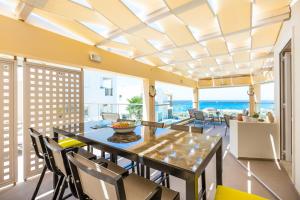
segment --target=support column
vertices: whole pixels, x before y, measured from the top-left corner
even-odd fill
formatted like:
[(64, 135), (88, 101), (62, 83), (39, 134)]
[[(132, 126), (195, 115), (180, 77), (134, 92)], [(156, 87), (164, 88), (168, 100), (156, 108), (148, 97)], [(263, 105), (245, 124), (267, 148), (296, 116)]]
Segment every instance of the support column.
[(254, 91), (254, 87), (253, 85), (249, 85), (248, 96), (249, 94), (249, 113), (251, 117), (254, 113), (255, 111), (255, 98)]
[(255, 84), (254, 87), (254, 93), (255, 97), (254, 95), (255, 105), (256, 105), (255, 108), (255, 112), (258, 112), (256, 113), (260, 112), (261, 95), (261, 84)]
[(197, 108), (195, 109), (199, 110), (199, 88), (195, 87), (197, 88), (193, 88), (193, 108)]
[(149, 95), (151, 85), (155, 87), (155, 80), (149, 79), (144, 79), (143, 82), (144, 93), (143, 104), (143, 120), (150, 121), (155, 121), (155, 97), (153, 97)]

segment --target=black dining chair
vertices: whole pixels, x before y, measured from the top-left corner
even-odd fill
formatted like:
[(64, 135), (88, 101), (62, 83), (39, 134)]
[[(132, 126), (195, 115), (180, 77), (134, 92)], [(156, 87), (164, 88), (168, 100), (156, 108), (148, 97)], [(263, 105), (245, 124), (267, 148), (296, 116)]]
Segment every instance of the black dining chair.
[(231, 116), (226, 114), (224, 114), (224, 118), (226, 126), (225, 133), (225, 137), (226, 135), (226, 134), (228, 130), (230, 127), (230, 122)]
[(106, 199), (125, 200), (161, 200), (159, 199), (168, 200), (179, 200), (179, 193), (158, 185), (149, 180), (146, 179), (135, 174), (131, 174), (127, 176), (123, 176), (113, 171), (83, 157), (75, 153), (71, 152), (67, 154), (67, 156), (71, 172), (74, 179), (77, 195), (76, 195), (78, 199), (83, 200), (87, 199), (100, 200)]
[(43, 137), (39, 132), (32, 128), (29, 128), (29, 131), (32, 144), (37, 158), (42, 159), (44, 162), (44, 166), (43, 168), (37, 184), (37, 185), (31, 198), (33, 200), (35, 199), (37, 195), (45, 174), (47, 170), (53, 172), (50, 162), (47, 156), (46, 148), (43, 139)]
[[(53, 169), (50, 163), (47, 152), (45, 144), (43, 139), (43, 135), (39, 132), (33, 128), (29, 128), (29, 132), (34, 151), (37, 157), (37, 158), (42, 159), (44, 162), (44, 166), (43, 168), (36, 187), (33, 194), (31, 199), (35, 199), (37, 195), (41, 185), (44, 178), (44, 176), (47, 170), (53, 172)], [(85, 144), (76, 140), (69, 138), (58, 140), (58, 138), (54, 138), (59, 141), (59, 145), (63, 147), (64, 148), (77, 147), (81, 147), (85, 146)], [(56, 185), (56, 181), (53, 181), (53, 187), (54, 189)]]
[(117, 122), (120, 117), (118, 113), (114, 113), (102, 112), (102, 113), (101, 115), (103, 120), (105, 120), (113, 122)]
[[(161, 184), (164, 186), (170, 187), (170, 183), (169, 174), (162, 172), (157, 176), (152, 179), (152, 180)], [(143, 126), (147, 126), (153, 128), (153, 132), (155, 133), (157, 128), (164, 128), (165, 124), (163, 123), (154, 122), (150, 121), (142, 121), (141, 124)], [(141, 175), (144, 176), (148, 179), (150, 179), (150, 168), (147, 166), (141, 165)], [(146, 168), (146, 175), (144, 171), (145, 169), (143, 168)]]
[(169, 127), (173, 130), (176, 130), (189, 132), (200, 133), (202, 134), (203, 132), (203, 127), (196, 127), (181, 125), (171, 124), (171, 127)]
[(136, 120), (128, 119), (118, 119), (117, 122), (125, 122), (136, 123)]
[[(71, 178), (71, 174), (68, 165), (66, 155), (67, 152), (73, 151), (77, 152), (88, 159), (96, 159), (96, 156), (81, 148), (72, 147), (70, 148), (64, 148), (59, 145), (55, 140), (51, 139), (48, 137), (43, 137), (43, 139), (45, 146), (47, 154), (47, 156), (51, 166), (51, 168), (54, 174), (59, 177), (59, 179), (56, 185), (55, 190), (53, 195), (53, 199), (65, 199), (73, 195), (77, 196), (76, 195), (74, 184), (70, 178)], [(70, 188), (71, 194), (69, 194), (63, 197), (65, 190), (67, 186)]]

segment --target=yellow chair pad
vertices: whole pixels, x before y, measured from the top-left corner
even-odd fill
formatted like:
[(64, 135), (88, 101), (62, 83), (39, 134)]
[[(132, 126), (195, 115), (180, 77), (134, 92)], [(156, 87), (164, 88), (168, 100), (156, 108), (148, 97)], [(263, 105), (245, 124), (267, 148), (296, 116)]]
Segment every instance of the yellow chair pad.
[(268, 200), (264, 198), (263, 198), (253, 194), (251, 194), (237, 190), (228, 187), (222, 186), (218, 186), (217, 189), (215, 197), (215, 200)]
[(77, 140), (70, 138), (66, 138), (58, 141), (59, 145), (63, 148), (77, 147), (81, 147), (86, 146), (86, 144)]

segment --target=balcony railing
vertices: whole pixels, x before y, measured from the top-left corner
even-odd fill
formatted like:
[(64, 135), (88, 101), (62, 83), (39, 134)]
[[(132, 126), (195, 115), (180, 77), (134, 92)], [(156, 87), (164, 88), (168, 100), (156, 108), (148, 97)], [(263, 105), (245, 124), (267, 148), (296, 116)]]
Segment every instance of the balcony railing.
[(170, 105), (172, 104), (166, 103), (164, 104), (156, 104), (155, 107), (155, 113), (156, 121), (159, 122), (163, 122), (167, 124), (171, 124), (185, 119), (189, 118), (188, 109), (184, 110), (174, 109), (174, 107)]
[(132, 119), (139, 120), (142, 118), (143, 114), (143, 104), (109, 104), (111, 103), (106, 104), (90, 103), (85, 103), (84, 108), (84, 115), (85, 121), (98, 120), (100, 120), (103, 112), (116, 113), (118, 113), (121, 119)]

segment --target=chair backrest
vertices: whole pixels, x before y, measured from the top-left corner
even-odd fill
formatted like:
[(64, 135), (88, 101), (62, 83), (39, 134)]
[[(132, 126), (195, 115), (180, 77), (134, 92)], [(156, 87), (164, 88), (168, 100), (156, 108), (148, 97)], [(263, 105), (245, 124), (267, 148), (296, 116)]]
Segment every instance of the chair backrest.
[(46, 148), (43, 138), (43, 135), (34, 129), (33, 128), (29, 128), (30, 138), (31, 138), (32, 144), (34, 148), (35, 153), (38, 158), (43, 159), (48, 169), (52, 171), (52, 167), (50, 163)]
[(44, 159), (43, 149), (42, 145), (40, 141), (40, 138), (41, 140), (43, 136), (39, 132), (32, 128), (29, 128), (30, 137), (32, 142), (32, 146), (33, 145), (36, 156), (41, 159)]
[(204, 134), (203, 133), (203, 127), (191, 127), (191, 132), (198, 133)]
[(179, 130), (184, 131), (198, 133), (203, 133), (203, 127), (196, 127), (190, 126), (180, 125), (172, 124), (171, 127), (171, 129), (175, 130)]
[(141, 121), (141, 125), (146, 126), (158, 128), (163, 128), (164, 127), (164, 123), (153, 122), (149, 121)]
[(73, 152), (67, 153), (67, 159), (68, 159), (72, 175), (74, 179), (76, 189), (79, 199), (87, 199), (87, 198), (95, 200), (112, 199), (121, 200), (125, 200), (126, 196), (123, 181), (122, 176), (111, 171), (102, 166), (79, 155)]
[(200, 120), (204, 121), (205, 119), (205, 117), (203, 111), (197, 111), (193, 114), (195, 114), (195, 118), (196, 120)]
[(226, 126), (229, 128), (230, 126), (230, 119), (231, 119), (230, 115), (224, 114), (224, 118)]
[(68, 165), (66, 155), (67, 150), (62, 148), (57, 142), (53, 140), (48, 137), (44, 137), (44, 141), (49, 158), (50, 163), (52, 167), (53, 171), (59, 174), (66, 176), (66, 177), (70, 175), (70, 171)]
[(181, 125), (171, 124), (171, 129), (176, 130), (185, 131), (189, 131), (189, 126)]
[(190, 118), (194, 118), (195, 116), (195, 112), (198, 110), (195, 108), (191, 109), (188, 109), (189, 114)]
[(120, 118), (118, 113), (107, 113), (103, 112), (102, 114), (102, 118), (103, 120), (107, 120), (113, 122), (117, 122), (119, 118)]
[(125, 119), (118, 119), (117, 122), (128, 122), (135, 123), (136, 121), (137, 120)]
[(244, 109), (242, 113), (243, 116), (248, 116), (249, 115), (249, 111), (245, 109)]

